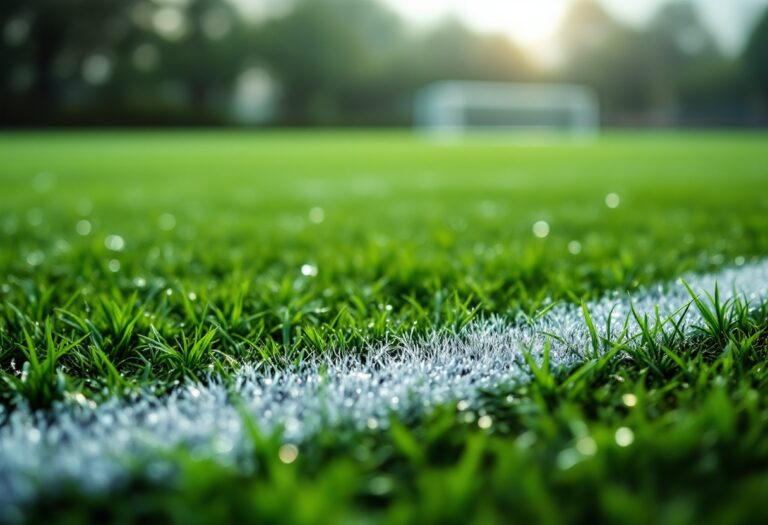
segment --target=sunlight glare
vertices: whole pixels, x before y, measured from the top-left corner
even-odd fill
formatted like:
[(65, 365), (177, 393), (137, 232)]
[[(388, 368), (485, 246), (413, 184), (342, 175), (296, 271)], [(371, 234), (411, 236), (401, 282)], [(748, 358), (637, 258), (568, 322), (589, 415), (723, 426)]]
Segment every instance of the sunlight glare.
[(485, 31), (501, 31), (507, 34), (515, 41), (526, 46), (533, 46), (544, 43), (554, 34), (570, 0), (420, 0), (416, 2), (409, 0), (387, 0), (392, 6), (412, 19), (422, 22), (432, 22), (437, 18), (448, 15), (456, 16), (472, 28)]

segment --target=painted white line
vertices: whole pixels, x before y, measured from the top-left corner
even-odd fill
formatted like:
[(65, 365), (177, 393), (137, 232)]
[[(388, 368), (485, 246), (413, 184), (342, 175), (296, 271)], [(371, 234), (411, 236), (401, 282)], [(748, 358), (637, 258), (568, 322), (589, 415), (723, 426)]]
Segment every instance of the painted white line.
[[(237, 397), (263, 433), (283, 426), (285, 440), (301, 444), (320, 430), (331, 428), (335, 431), (373, 429), (386, 426), (392, 413), (402, 417), (427, 413), (432, 406), (464, 400), (471, 404), (477, 400), (481, 391), (528, 380), (528, 371), (522, 360), (521, 344), (540, 355), (547, 333), (558, 335), (551, 343), (551, 359), (554, 367), (578, 363), (592, 343), (580, 306), (561, 303), (532, 323), (509, 324), (498, 320), (477, 323), (455, 336), (439, 335), (417, 340), (403, 339), (369, 348), (361, 356), (348, 354), (318, 357), (298, 367), (268, 370), (245, 368), (237, 374), (233, 388), (219, 382), (185, 387), (162, 399), (146, 394), (130, 400), (112, 400), (97, 406), (73, 401), (59, 405), (45, 414), (22, 409), (0, 415), (5, 422), (0, 429), (0, 518), (41, 493), (73, 483), (87, 491), (106, 491), (127, 481), (136, 467), (157, 480), (172, 474), (174, 465), (163, 457), (163, 452), (185, 447), (192, 455), (246, 470), (252, 467), (251, 448), (239, 408), (233, 399)], [(604, 334), (609, 323), (613, 334), (619, 334), (632, 304), (638, 312), (653, 315), (656, 307), (663, 318), (675, 312), (691, 300), (680, 282), (644, 290), (633, 295), (631, 302), (626, 294), (614, 293), (587, 305), (598, 332)], [(754, 302), (768, 299), (768, 260), (703, 276), (686, 277), (693, 289), (712, 292), (717, 281), (724, 301), (736, 293)], [(681, 325), (687, 331), (701, 319), (692, 307)]]

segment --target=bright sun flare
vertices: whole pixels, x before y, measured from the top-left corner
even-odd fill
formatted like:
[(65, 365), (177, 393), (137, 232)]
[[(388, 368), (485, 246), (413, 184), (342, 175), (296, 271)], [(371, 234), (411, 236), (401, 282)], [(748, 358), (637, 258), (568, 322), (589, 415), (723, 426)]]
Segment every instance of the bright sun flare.
[(527, 46), (534, 46), (547, 40), (557, 28), (569, 0), (399, 0), (387, 0), (399, 11), (414, 19), (427, 22), (448, 14), (454, 14), (473, 28), (490, 31), (503, 31), (516, 41)]

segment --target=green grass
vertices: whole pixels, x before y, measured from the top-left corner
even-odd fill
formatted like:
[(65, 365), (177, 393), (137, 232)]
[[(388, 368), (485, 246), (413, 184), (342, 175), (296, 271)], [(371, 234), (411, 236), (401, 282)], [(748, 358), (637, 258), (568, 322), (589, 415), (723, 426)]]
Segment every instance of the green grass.
[[(645, 344), (628, 346), (619, 339), (609, 356), (589, 360), (572, 370), (532, 366), (531, 384), (487, 392), (482, 405), (473, 412), (459, 406), (440, 407), (428, 417), (403, 423), (393, 420), (389, 429), (364, 433), (326, 432), (302, 447), (297, 461), (288, 465), (279, 461), (279, 436), (267, 437), (254, 433), (256, 473), (245, 477), (210, 462), (197, 460), (182, 451), (171, 458), (178, 465), (177, 481), (171, 491), (142, 477), (110, 497), (88, 496), (66, 489), (31, 509), (29, 519), (48, 522), (236, 523), (568, 523), (603, 522), (680, 524), (687, 523), (763, 523), (768, 516), (763, 500), (768, 494), (768, 405), (765, 394), (768, 384), (766, 367), (768, 304), (750, 305), (739, 299), (725, 303), (701, 302), (696, 306), (725, 322), (717, 326), (706, 323), (682, 346), (676, 337), (673, 319), (648, 326), (665, 343), (678, 343), (664, 354)], [(479, 428), (480, 416), (492, 414), (493, 425)]]
[[(768, 139), (763, 134), (611, 134), (594, 144), (508, 144), (496, 137), (446, 145), (426, 142), (404, 133), (93, 132), (0, 135), (0, 362), (2, 403), (11, 408), (23, 401), (42, 408), (71, 391), (95, 398), (149, 385), (162, 393), (178, 381), (203, 380), (212, 371), (225, 375), (243, 363), (335, 350), (358, 351), (366, 343), (409, 332), (456, 331), (478, 317), (532, 315), (556, 300), (579, 301), (613, 289), (625, 290), (766, 255), (768, 247)], [(276, 441), (259, 440), (264, 469), (247, 479), (179, 453), (180, 474), (176, 487), (160, 490), (140, 478), (118, 498), (100, 499), (67, 492), (36, 507), (38, 521), (58, 510), (61, 520), (126, 516), (167, 523), (274, 521), (308, 523), (383, 521), (508, 523), (610, 521), (646, 523), (762, 522), (768, 487), (766, 312), (735, 303), (713, 307), (705, 301), (692, 306), (709, 311), (699, 338), (684, 343), (669, 332), (661, 342), (658, 322), (634, 319), (644, 327), (641, 349), (612, 360), (596, 359), (580, 370), (535, 370), (531, 385), (487, 395), (494, 428), (481, 431), (473, 418), (445, 406), (430, 417), (366, 436), (323, 435), (290, 466), (277, 462)], [(631, 428), (635, 440), (628, 448), (617, 445), (616, 430)], [(551, 226), (548, 237), (535, 238), (531, 226), (542, 219)], [(110, 234), (124, 239), (122, 251), (108, 250)], [(618, 209), (604, 205), (608, 192), (621, 196)], [(78, 222), (88, 220), (89, 234), (77, 234)]]

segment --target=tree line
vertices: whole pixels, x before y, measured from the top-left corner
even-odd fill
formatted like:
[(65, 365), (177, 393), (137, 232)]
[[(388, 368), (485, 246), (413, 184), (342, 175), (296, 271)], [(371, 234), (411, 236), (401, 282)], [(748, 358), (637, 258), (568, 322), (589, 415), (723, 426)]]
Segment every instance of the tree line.
[(756, 24), (742, 52), (735, 56), (723, 53), (691, 2), (673, 1), (663, 6), (646, 26), (638, 28), (618, 22), (595, 0), (574, 2), (557, 33), (558, 59), (555, 66), (543, 67), (505, 36), (472, 32), (457, 19), (446, 19), (428, 29), (415, 29), (375, 0), (295, 0), (289, 5), (278, 2), (267, 3), (281, 8), (246, 17), (229, 0), (4, 0), (0, 4), (3, 37), (0, 46), (0, 125), (222, 125), (240, 122), (236, 98), (251, 98), (272, 106), (270, 111), (253, 114), (256, 121), (273, 125), (410, 125), (413, 94), (422, 86), (443, 79), (554, 82), (573, 82), (591, 86), (599, 95), (606, 125), (756, 125), (768, 123), (768, 10)]

